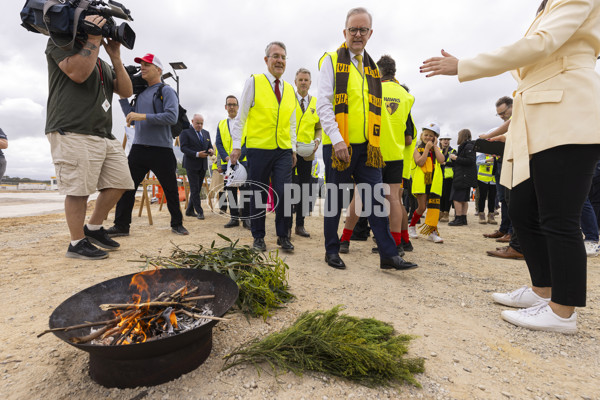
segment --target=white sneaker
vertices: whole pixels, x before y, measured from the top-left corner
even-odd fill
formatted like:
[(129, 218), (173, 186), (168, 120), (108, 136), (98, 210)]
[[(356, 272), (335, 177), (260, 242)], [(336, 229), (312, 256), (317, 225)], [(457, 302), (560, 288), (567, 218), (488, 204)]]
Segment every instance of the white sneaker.
[(519, 310), (507, 310), (502, 312), (501, 315), (504, 320), (518, 326), (534, 330), (557, 332), (567, 334), (573, 334), (577, 332), (577, 313), (575, 312), (568, 318), (564, 318), (560, 317), (554, 313), (548, 304), (541, 303), (532, 307)]
[(600, 248), (598, 243), (590, 240), (585, 240), (584, 243), (586, 251), (587, 256), (590, 257), (597, 257), (600, 251)]
[(409, 237), (414, 239), (419, 238), (419, 236), (416, 229), (416, 226), (409, 226), (408, 229)]
[(435, 232), (432, 232), (428, 237), (427, 239), (435, 243), (443, 243), (443, 239)]
[(543, 298), (538, 295), (528, 286), (522, 286), (522, 287), (511, 292), (503, 293), (493, 293), (492, 296), (495, 302), (511, 307), (522, 308), (528, 308), (542, 302), (546, 305), (550, 300), (550, 298)]

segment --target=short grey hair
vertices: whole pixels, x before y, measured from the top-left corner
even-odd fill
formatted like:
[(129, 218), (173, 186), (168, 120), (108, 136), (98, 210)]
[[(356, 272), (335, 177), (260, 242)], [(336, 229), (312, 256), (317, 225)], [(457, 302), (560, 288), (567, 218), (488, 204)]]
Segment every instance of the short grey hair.
[(356, 8), (352, 8), (347, 14), (345, 25), (347, 28), (349, 18), (353, 15), (360, 14), (367, 14), (369, 18), (371, 27), (372, 27), (372, 20), (373, 20), (372, 16), (365, 7), (357, 7)]
[(280, 47), (283, 48), (286, 53), (287, 53), (287, 50), (285, 44), (281, 42), (277, 41), (272, 41), (274, 42), (269, 43), (265, 49), (265, 56), (268, 57), (269, 57), (269, 55), (271, 47), (275, 45)]
[(204, 121), (204, 117), (203, 115), (199, 113), (195, 113), (192, 118), (193, 119), (197, 116), (203, 119)]
[(299, 68), (295, 75), (297, 77), (298, 74), (302, 73), (306, 73), (310, 76), (311, 76), (311, 72), (308, 69), (304, 68)]

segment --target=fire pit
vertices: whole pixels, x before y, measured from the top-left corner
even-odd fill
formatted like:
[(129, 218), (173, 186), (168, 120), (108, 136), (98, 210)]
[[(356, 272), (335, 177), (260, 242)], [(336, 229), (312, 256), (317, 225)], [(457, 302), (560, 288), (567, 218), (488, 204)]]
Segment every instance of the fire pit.
[[(175, 335), (135, 344), (110, 346), (102, 345), (73, 343), (70, 338), (89, 335), (91, 331), (89, 327), (67, 331), (52, 332), (65, 342), (89, 353), (89, 373), (91, 378), (98, 383), (107, 387), (129, 388), (141, 386), (151, 386), (167, 382), (195, 369), (206, 360), (212, 350), (212, 328), (218, 321), (212, 320), (203, 325)], [(114, 318), (113, 312), (102, 310), (99, 306), (106, 303), (128, 303), (137, 292), (136, 288), (129, 286), (135, 273), (103, 282), (77, 293), (59, 305), (50, 317), (49, 325), (51, 329), (76, 325), (86, 321), (100, 321)], [(171, 292), (185, 285), (198, 287), (198, 293), (216, 296), (211, 300), (197, 300), (196, 306), (200, 308), (207, 304), (211, 305), (213, 316), (222, 317), (236, 301), (238, 294), (238, 288), (235, 282), (224, 275), (215, 272), (195, 269), (164, 269), (155, 274), (145, 276), (149, 296), (153, 298), (164, 292)]]

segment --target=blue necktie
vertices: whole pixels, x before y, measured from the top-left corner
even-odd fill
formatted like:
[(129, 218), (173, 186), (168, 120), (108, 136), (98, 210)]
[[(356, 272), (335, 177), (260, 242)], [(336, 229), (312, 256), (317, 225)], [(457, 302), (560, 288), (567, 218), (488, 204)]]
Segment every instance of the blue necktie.
[(201, 143), (202, 145), (204, 141), (203, 138), (202, 134), (201, 132), (197, 132), (198, 137)]

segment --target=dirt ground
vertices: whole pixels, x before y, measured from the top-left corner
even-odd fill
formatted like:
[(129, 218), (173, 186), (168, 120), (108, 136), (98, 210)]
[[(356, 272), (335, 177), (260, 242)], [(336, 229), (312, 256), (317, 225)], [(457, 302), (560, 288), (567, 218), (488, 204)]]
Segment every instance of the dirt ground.
[[(240, 313), (231, 314), (232, 321), (218, 324), (214, 330), (213, 350), (207, 361), (194, 371), (166, 384), (153, 387), (122, 390), (103, 388), (88, 377), (88, 355), (49, 334), (37, 339), (37, 334), (47, 328), (49, 315), (66, 298), (96, 283), (140, 270), (139, 255), (169, 254), (173, 242), (179, 245), (200, 243), (208, 246), (221, 232), (248, 245), (252, 243), (249, 232), (241, 228), (223, 229), (226, 218), (209, 212), (204, 221), (186, 217), (184, 224), (192, 235), (183, 237), (170, 233), (168, 212), (153, 205), (154, 225), (150, 226), (145, 215), (140, 218), (135, 214), (130, 237), (120, 238), (121, 249), (111, 253), (109, 259), (98, 261), (73, 260), (64, 257), (68, 242), (67, 227), (62, 214), (0, 219), (0, 299), (2, 306), (0, 362), (0, 398), (5, 399), (353, 399), (600, 399), (600, 259), (588, 258), (588, 307), (579, 309), (579, 331), (575, 336), (527, 331), (500, 320), (500, 313), (505, 307), (492, 303), (491, 292), (511, 290), (529, 282), (525, 262), (490, 258), (484, 252), (499, 245), (491, 239), (484, 239), (481, 234), (493, 231), (497, 226), (478, 224), (470, 210), (468, 227), (439, 227), (445, 244), (435, 244), (422, 238), (414, 241), (415, 250), (405, 258), (419, 263), (419, 269), (402, 272), (385, 272), (378, 269), (378, 255), (371, 254), (372, 242), (351, 242), (350, 254), (344, 257), (348, 270), (335, 270), (325, 265), (321, 217), (307, 217), (306, 228), (313, 236), (309, 239), (293, 237), (296, 252), (288, 257), (290, 286), (297, 299), (286, 308), (277, 311), (266, 323), (259, 319), (246, 320)], [(411, 345), (409, 354), (426, 358), (426, 372), (416, 377), (423, 388), (411, 387), (370, 389), (333, 377), (312, 373), (299, 376), (289, 373), (275, 377), (270, 373), (258, 373), (252, 366), (244, 366), (221, 372), (222, 357), (243, 341), (268, 334), (290, 324), (299, 314), (308, 310), (327, 309), (338, 304), (346, 305), (346, 313), (361, 317), (373, 317), (392, 323), (398, 332), (418, 335)], [(276, 249), (273, 216), (269, 216), (266, 242), (270, 251)]]

